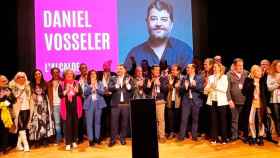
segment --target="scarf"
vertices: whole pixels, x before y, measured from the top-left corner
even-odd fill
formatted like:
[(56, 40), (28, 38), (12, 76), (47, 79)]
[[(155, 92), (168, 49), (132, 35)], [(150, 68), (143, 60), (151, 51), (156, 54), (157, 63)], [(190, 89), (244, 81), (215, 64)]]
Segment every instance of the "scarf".
[(75, 94), (74, 88), (75, 86), (75, 80), (64, 80), (65, 86), (67, 86), (65, 87), (70, 86), (69, 88), (71, 89), (67, 92), (67, 97), (70, 102), (72, 102), (73, 97)]
[(1, 119), (6, 129), (7, 128), (11, 128), (13, 124), (13, 123), (10, 112), (8, 108), (8, 105), (6, 101), (2, 101), (4, 102), (0, 102), (1, 115)]

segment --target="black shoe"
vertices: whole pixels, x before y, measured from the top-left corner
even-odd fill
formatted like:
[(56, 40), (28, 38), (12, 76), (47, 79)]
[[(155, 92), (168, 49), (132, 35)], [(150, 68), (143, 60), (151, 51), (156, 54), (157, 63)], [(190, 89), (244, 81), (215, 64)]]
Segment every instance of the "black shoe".
[(184, 141), (184, 137), (178, 136), (177, 138), (177, 142), (181, 142)]
[(80, 138), (77, 143), (78, 144), (82, 144), (83, 142), (82, 138), (81, 140)]
[(272, 135), (271, 134), (267, 134), (266, 139), (269, 141), (273, 141)]
[(124, 138), (122, 138), (121, 140), (120, 138), (121, 145), (126, 145), (126, 142)]
[(231, 137), (230, 141), (233, 142), (237, 141), (238, 139), (238, 137)]
[(95, 142), (93, 141), (89, 141), (89, 146), (93, 147), (95, 144)]
[(264, 144), (263, 137), (259, 137), (258, 143), (256, 143), (260, 146), (264, 146)]
[(168, 137), (169, 140), (173, 139), (175, 136), (176, 135), (172, 132), (171, 132)]
[(1, 154), (6, 155), (8, 153), (7, 149), (4, 149), (0, 150), (0, 157), (1, 155)]
[(197, 137), (193, 137), (192, 140), (193, 141), (198, 141), (198, 138)]
[(110, 140), (109, 145), (107, 146), (112, 147), (114, 144), (115, 146), (115, 140)]
[(95, 143), (96, 141), (96, 144), (100, 145), (101, 143), (101, 139), (96, 139)]
[(43, 139), (42, 143), (43, 147), (48, 147), (49, 144), (47, 139)]
[(42, 141), (35, 141), (34, 144), (34, 148), (36, 149), (40, 147), (42, 143), (40, 142)]
[(242, 137), (244, 138), (239, 138), (244, 142), (242, 143), (248, 144), (250, 140), (250, 138), (246, 137)]
[(249, 141), (249, 145), (256, 145), (256, 138), (251, 138)]

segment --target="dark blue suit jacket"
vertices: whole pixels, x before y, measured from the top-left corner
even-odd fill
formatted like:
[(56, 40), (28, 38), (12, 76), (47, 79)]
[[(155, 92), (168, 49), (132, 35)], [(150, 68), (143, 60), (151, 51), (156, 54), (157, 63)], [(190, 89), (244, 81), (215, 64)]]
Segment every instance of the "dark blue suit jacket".
[(196, 74), (194, 78), (195, 82), (196, 82), (196, 86), (193, 86), (189, 85), (188, 89), (186, 89), (185, 84), (185, 80), (186, 80), (190, 81), (189, 76), (185, 76), (182, 81), (180, 90), (182, 97), (182, 103), (183, 105), (187, 105), (190, 104), (191, 99), (189, 97), (189, 90), (190, 90), (192, 94), (192, 98), (195, 104), (200, 107), (203, 105), (202, 99), (203, 89), (204, 89), (203, 84), (203, 80), (201, 76), (201, 75)]
[(133, 89), (133, 85), (132, 82), (133, 84), (132, 77), (129, 82), (131, 86), (131, 90), (130, 88), (129, 90), (125, 84), (125, 80), (130, 76), (126, 75), (123, 80), (123, 84), (122, 88), (116, 88), (117, 80), (117, 76), (115, 76), (111, 77), (110, 81), (109, 82), (109, 91), (113, 92), (112, 93), (111, 106), (114, 107), (119, 105), (120, 103), (121, 96), (121, 92), (123, 92), (124, 102), (125, 104), (129, 104), (129, 103), (132, 93), (131, 93)]

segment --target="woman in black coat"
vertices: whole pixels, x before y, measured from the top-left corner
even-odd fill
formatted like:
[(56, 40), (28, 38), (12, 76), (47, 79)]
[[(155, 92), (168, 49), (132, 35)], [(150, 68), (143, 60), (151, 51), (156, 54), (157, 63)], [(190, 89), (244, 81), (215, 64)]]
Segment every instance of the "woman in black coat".
[[(263, 145), (264, 127), (264, 119), (266, 111), (266, 101), (265, 103), (266, 97), (265, 84), (264, 80), (262, 76), (262, 72), (260, 67), (256, 65), (255, 65), (253, 66), (252, 66), (250, 75), (246, 78), (244, 83), (242, 92), (245, 97), (246, 97), (245, 106), (245, 116), (246, 120), (249, 124), (249, 127), (245, 127), (245, 132), (244, 134), (247, 139), (249, 134), (250, 132), (249, 145), (253, 145), (257, 143), (259, 145)], [(258, 133), (256, 133), (256, 123), (258, 126)], [(257, 120), (256, 118), (257, 115)]]

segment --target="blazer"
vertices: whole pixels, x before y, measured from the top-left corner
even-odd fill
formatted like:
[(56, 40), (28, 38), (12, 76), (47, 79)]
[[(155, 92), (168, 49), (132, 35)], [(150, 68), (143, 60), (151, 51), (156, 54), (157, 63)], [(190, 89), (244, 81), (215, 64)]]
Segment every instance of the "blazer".
[(89, 86), (91, 85), (86, 84), (85, 87), (84, 96), (85, 94), (85, 99), (83, 107), (84, 110), (88, 110), (90, 106), (95, 106), (95, 108), (100, 109), (101, 109), (107, 106), (103, 96), (104, 92), (104, 87), (102, 83), (102, 82), (99, 81), (97, 84), (96, 94), (96, 98), (95, 102), (92, 98), (92, 87)]
[(187, 79), (190, 83), (190, 79), (189, 76), (185, 76), (182, 81), (181, 84), (180, 89), (180, 93), (182, 96), (182, 104), (187, 105), (185, 104), (189, 104), (190, 100), (189, 96), (189, 92), (191, 92), (193, 101), (196, 105), (201, 107), (203, 104), (203, 100), (202, 100), (203, 95), (204, 83), (203, 79), (201, 75), (196, 74), (194, 77), (195, 83), (196, 81), (196, 86), (191, 86), (190, 84), (187, 90), (185, 86), (185, 82)]
[[(158, 100), (162, 100), (166, 101), (166, 97), (168, 90), (168, 79), (167, 77), (163, 77), (161, 76), (159, 80), (160, 80), (160, 92), (158, 93), (157, 94), (155, 99), (158, 101)], [(147, 88), (148, 79), (147, 79), (144, 84), (144, 90), (147, 95), (151, 98), (153, 98), (152, 93), (153, 89), (154, 91), (154, 86), (155, 86), (153, 82), (150, 88), (148, 86)]]
[(132, 76), (129, 82), (130, 86), (131, 86), (129, 90), (129, 87), (125, 84), (125, 80), (130, 76), (126, 75), (125, 75), (123, 79), (123, 86), (121, 87), (116, 88), (117, 80), (117, 76), (112, 76), (109, 82), (109, 91), (113, 92), (112, 93), (111, 104), (112, 107), (116, 107), (117, 106), (121, 103), (120, 101), (121, 97), (121, 93), (123, 93), (124, 101), (122, 104), (129, 104), (130, 99), (132, 90), (133, 90), (133, 81)]
[(280, 93), (280, 83), (277, 79), (276, 76), (268, 75), (267, 78), (267, 82), (266, 80), (268, 89), (270, 91), (269, 93), (271, 94), (270, 98), (266, 98), (269, 99), (270, 99), (270, 103), (280, 103), (280, 95), (277, 93)]
[(235, 104), (243, 105), (245, 102), (245, 96), (241, 93), (242, 87), (244, 82), (246, 77), (247, 77), (249, 73), (248, 71), (244, 70), (241, 75), (241, 79), (240, 77), (239, 79), (235, 72), (231, 71), (230, 70), (227, 74), (229, 83), (228, 94), (228, 100), (233, 100)]
[[(176, 88), (175, 87), (175, 82), (177, 82), (178, 81), (176, 81), (174, 81), (173, 85), (170, 85), (168, 80), (168, 87), (167, 98), (167, 102), (166, 107), (169, 108), (173, 108), (171, 107), (172, 105), (172, 98), (173, 88), (175, 88), (175, 98), (175, 108), (180, 108), (181, 104), (181, 100), (180, 87), (178, 88)], [(179, 81), (178, 82), (181, 82), (183, 78), (184, 77), (180, 75), (177, 80)]]
[[(216, 75), (212, 75), (208, 77), (208, 83), (205, 88), (205, 93), (208, 94), (207, 100), (206, 104), (212, 106), (212, 101), (214, 101), (213, 98), (216, 92), (217, 98), (217, 105), (219, 106), (223, 106), (228, 105), (228, 99), (227, 95), (228, 85), (228, 77), (226, 75), (222, 75), (218, 80), (215, 76)], [(216, 88), (214, 90), (210, 91), (206, 90), (215, 82), (216, 79)]]

